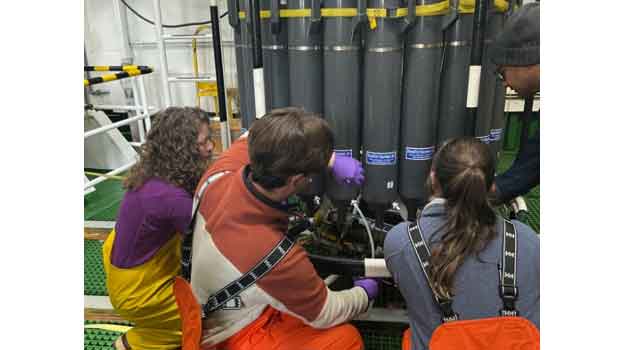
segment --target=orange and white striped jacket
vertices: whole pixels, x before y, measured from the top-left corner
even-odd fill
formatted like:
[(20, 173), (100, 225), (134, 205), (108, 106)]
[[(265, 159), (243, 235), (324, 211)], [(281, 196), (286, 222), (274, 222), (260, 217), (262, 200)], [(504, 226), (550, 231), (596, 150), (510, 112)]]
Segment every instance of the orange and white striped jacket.
[[(288, 215), (280, 206), (256, 191), (249, 177), (249, 165), (248, 144), (245, 137), (234, 143), (209, 169), (201, 180), (199, 187), (208, 178), (215, 174), (229, 171), (208, 186), (199, 205), (194, 232), (191, 284), (194, 292), (202, 305), (213, 294), (254, 267), (282, 238), (287, 229)], [(366, 310), (368, 303), (367, 293), (360, 287), (342, 291), (332, 291), (328, 289), (313, 267), (304, 249), (296, 244), (282, 261), (254, 285), (242, 292), (236, 302), (209, 315), (203, 325), (202, 347), (209, 347), (225, 340), (238, 332), (258, 318), (267, 305), (284, 312), (293, 315), (314, 328), (328, 328), (347, 321)]]

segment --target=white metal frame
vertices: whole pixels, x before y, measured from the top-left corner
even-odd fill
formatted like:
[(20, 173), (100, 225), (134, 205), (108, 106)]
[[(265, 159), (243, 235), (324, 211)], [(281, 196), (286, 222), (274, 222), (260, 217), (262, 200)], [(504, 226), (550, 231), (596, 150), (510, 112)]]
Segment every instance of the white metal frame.
[[(156, 108), (147, 104), (147, 95), (143, 75), (133, 76), (125, 79), (130, 79), (134, 105), (93, 105), (93, 109), (108, 109), (124, 111), (134, 111), (136, 115), (124, 120), (104, 126), (85, 132), (84, 139), (125, 125), (133, 123), (137, 123), (139, 138), (139, 142), (130, 142), (131, 146), (138, 147), (145, 142), (146, 135), (151, 127), (151, 120), (150, 115)], [(122, 45), (121, 49), (123, 58), (121, 60), (123, 64), (132, 64), (134, 59), (133, 53), (130, 47), (128, 29), (126, 10), (119, 0), (114, 0), (113, 3), (115, 12), (115, 16), (119, 22), (122, 38)], [(113, 176), (128, 170), (137, 161), (133, 161), (96, 178), (92, 179), (84, 185), (84, 195), (93, 191), (95, 185), (105, 181), (109, 176)], [(170, 94), (168, 94), (169, 99), (170, 101)]]
[[(161, 67), (160, 68), (160, 76), (164, 100), (165, 108), (172, 105), (171, 90), (170, 83), (194, 83), (214, 80), (215, 76), (208, 75), (197, 77), (169, 76), (168, 68), (168, 64), (166, 52), (166, 41), (173, 42), (182, 40), (195, 39), (203, 39), (212, 40), (211, 34), (199, 35), (178, 35), (164, 34), (162, 22), (161, 0), (153, 0), (154, 22), (154, 26)], [(231, 142), (231, 136), (229, 124), (221, 121), (220, 125), (221, 139), (223, 150), (229, 149)], [(216, 0), (211, 0), (208, 5), (216, 5)], [(227, 98), (225, 92), (225, 99)]]
[[(137, 123), (139, 134), (139, 143), (129, 143), (133, 146), (140, 146), (145, 142), (145, 138), (151, 127), (150, 112), (156, 108), (152, 106), (148, 106), (143, 75), (133, 76), (125, 79), (132, 79), (132, 91), (134, 98), (134, 106), (114, 105), (93, 105), (93, 109), (114, 109), (121, 110), (134, 111), (138, 114), (130, 118), (90, 130), (84, 133), (84, 139), (91, 137), (131, 123)], [(106, 180), (111, 176), (117, 175), (129, 169), (134, 165), (136, 161), (131, 162), (95, 178), (91, 180), (84, 185), (84, 196), (92, 191), (92, 187)]]

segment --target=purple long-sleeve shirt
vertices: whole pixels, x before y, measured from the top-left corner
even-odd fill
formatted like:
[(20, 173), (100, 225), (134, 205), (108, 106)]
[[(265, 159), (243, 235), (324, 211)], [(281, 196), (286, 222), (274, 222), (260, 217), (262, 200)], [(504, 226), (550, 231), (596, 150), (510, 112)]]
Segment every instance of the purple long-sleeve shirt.
[(111, 256), (111, 263), (115, 266), (121, 268), (130, 268), (143, 264), (156, 254), (161, 247), (177, 233), (184, 233), (191, 219), (192, 203), (192, 196), (183, 189), (157, 178), (151, 178), (136, 190), (128, 190), (121, 203), (115, 227), (116, 235)]

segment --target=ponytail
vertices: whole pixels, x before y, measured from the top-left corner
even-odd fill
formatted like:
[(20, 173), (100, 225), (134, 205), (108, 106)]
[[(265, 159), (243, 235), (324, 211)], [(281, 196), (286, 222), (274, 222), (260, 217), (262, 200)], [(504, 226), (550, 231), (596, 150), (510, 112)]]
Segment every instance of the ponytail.
[(474, 139), (460, 138), (451, 141), (440, 149), (433, 162), (433, 168), (442, 196), (446, 201), (446, 211), (447, 219), (446, 224), (440, 229), (443, 233), (439, 242), (432, 246), (431, 259), (431, 280), (435, 293), (439, 296), (447, 298), (452, 295), (453, 282), (456, 271), (463, 263), (466, 258), (480, 252), (496, 235), (494, 224), (496, 216), (488, 200), (488, 194), (494, 178), (494, 169), (492, 156), (487, 147)]

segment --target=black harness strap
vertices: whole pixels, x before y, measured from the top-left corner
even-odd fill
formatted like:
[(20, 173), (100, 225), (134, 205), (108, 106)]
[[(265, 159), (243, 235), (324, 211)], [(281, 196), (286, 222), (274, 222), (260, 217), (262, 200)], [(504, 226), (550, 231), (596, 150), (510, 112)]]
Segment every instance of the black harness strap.
[(518, 297), (518, 289), (516, 281), (517, 246), (516, 231), (515, 227), (510, 221), (504, 220), (503, 249), (501, 274), (500, 293), (503, 303), (503, 307), (500, 311), (500, 316), (518, 316), (519, 314), (515, 306), (515, 302)]
[(288, 236), (284, 236), (281, 240), (255, 267), (208, 298), (207, 302), (202, 307), (202, 318), (219, 309), (229, 301), (236, 297), (242, 292), (254, 284), (260, 279), (274, 268), (288, 253), (295, 244)]
[[(499, 311), (501, 316), (518, 316), (519, 314), (515, 306), (515, 302), (518, 297), (518, 288), (516, 282), (517, 243), (515, 226), (509, 221), (504, 220), (503, 233), (503, 248), (501, 276), (500, 281), (500, 293), (503, 303), (503, 309)], [(408, 232), (410, 241), (417, 256), (429, 286), (432, 291), (433, 295), (439, 306), (442, 316), (441, 323), (459, 320), (459, 315), (452, 310), (452, 299), (439, 296), (435, 293), (429, 276), (431, 275), (430, 257), (431, 257), (429, 249), (422, 236), (419, 221), (414, 225), (408, 224)]]
[(191, 277), (193, 236), (197, 213), (202, 198), (205, 191), (210, 184), (229, 172), (225, 171), (223, 172), (217, 173), (211, 176), (203, 183), (198, 192), (198, 195), (193, 198), (192, 217), (189, 225), (186, 230), (186, 233), (182, 242), (181, 251), (181, 276), (190, 283)]
[[(265, 256), (249, 271), (220, 290), (209, 297), (206, 303), (202, 305), (202, 318), (206, 318), (211, 313), (221, 308), (231, 300), (235, 298), (242, 292), (254, 284), (273, 269), (289, 252), (294, 246), (295, 238), (285, 235), (273, 249)], [(229, 172), (222, 172), (213, 175), (204, 182), (198, 192), (193, 201), (192, 218), (182, 244), (181, 273), (183, 278), (190, 282), (192, 267), (192, 254), (193, 236), (197, 213), (201, 200), (206, 189), (209, 185)]]
[(452, 310), (452, 299), (445, 298), (440, 296), (435, 293), (429, 276), (431, 275), (431, 266), (430, 259), (431, 255), (429, 249), (422, 236), (419, 227), (419, 222), (417, 221), (416, 225), (408, 224), (408, 230), (410, 241), (417, 256), (429, 286), (432, 291), (433, 295), (437, 302), (441, 311), (442, 317), (441, 322), (443, 323), (458, 320), (459, 316)]

